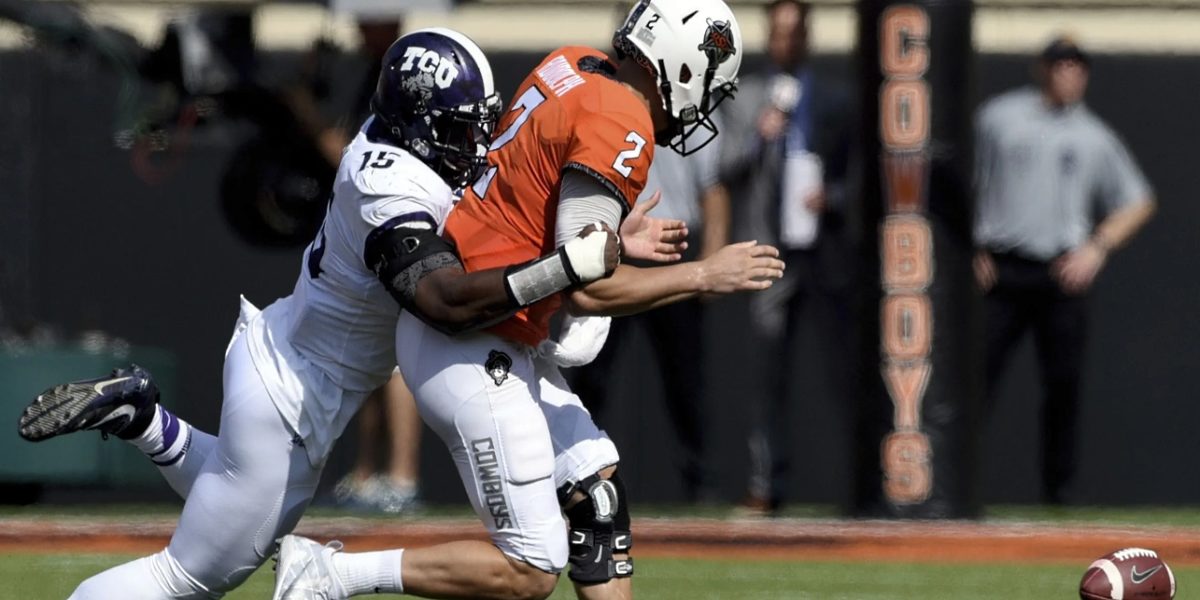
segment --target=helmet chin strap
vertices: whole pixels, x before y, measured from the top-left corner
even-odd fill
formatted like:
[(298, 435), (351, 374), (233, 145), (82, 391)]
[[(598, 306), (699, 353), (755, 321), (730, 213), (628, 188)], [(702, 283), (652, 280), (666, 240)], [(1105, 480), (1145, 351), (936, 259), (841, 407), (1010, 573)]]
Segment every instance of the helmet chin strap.
[(656, 131), (656, 145), (667, 147), (672, 147), (672, 140), (683, 135), (684, 125), (682, 121), (674, 115), (673, 104), (670, 79), (666, 76), (666, 66), (664, 60), (658, 59), (657, 77), (659, 82), (659, 89), (665, 111), (667, 123), (662, 136)]
[(664, 107), (669, 118), (673, 118), (673, 108), (671, 88), (671, 84), (669, 79), (666, 74), (665, 60), (659, 59), (658, 64), (658, 74), (660, 93), (663, 99)]

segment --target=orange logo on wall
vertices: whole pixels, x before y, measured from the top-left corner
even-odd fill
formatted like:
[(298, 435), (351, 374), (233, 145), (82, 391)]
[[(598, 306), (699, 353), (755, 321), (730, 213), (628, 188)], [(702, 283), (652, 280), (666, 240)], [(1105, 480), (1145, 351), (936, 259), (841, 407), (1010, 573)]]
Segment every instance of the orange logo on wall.
[(933, 279), (932, 242), (932, 234), (928, 224), (924, 218), (916, 215), (895, 215), (886, 217), (883, 229), (881, 250), (883, 286), (887, 289), (900, 289), (921, 290), (929, 286)]
[(884, 494), (895, 505), (920, 504), (929, 498), (933, 489), (932, 448), (928, 437), (921, 429), (921, 405), (932, 374), (931, 356), (934, 326), (932, 304), (927, 292), (934, 278), (934, 246), (929, 224), (922, 214), (925, 206), (929, 171), (927, 153), (931, 132), (929, 83), (923, 79), (931, 60), (928, 44), (930, 26), (927, 13), (920, 6), (898, 5), (885, 10), (880, 21), (880, 63), (884, 79), (879, 93), (880, 111), (879, 134), (883, 150), (881, 161), (887, 215), (881, 229), (881, 278), (884, 294), (881, 306), (881, 333), (882, 375), (894, 406), (893, 429), (881, 443)]
[(885, 152), (881, 160), (888, 213), (907, 212), (919, 212), (924, 210), (929, 170), (927, 158), (922, 152)]

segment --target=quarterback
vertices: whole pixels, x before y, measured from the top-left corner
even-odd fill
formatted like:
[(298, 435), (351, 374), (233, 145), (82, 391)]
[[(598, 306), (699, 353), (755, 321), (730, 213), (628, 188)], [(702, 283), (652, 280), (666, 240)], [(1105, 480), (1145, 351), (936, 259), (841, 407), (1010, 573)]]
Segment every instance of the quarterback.
[[(564, 305), (574, 315), (624, 315), (703, 294), (766, 289), (783, 271), (776, 249), (748, 242), (726, 246), (703, 261), (644, 269), (621, 265), (610, 276), (544, 298), (482, 332), (452, 338), (406, 313), (397, 322), (398, 361), (424, 419), (449, 447), (473, 507), (490, 532), (492, 543), (465, 541), (431, 547), (356, 554), (292, 535), (281, 542), (275, 598), (340, 598), (369, 593), (402, 593), (441, 598), (544, 598), (552, 594), (559, 572), (567, 568), (581, 598), (631, 598), (632, 548), (628, 502), (618, 469), (618, 451), (564, 382), (557, 368), (536, 350), (549, 336), (550, 317)], [(552, 52), (524, 81), (497, 127), (487, 155), (487, 167), (447, 219), (444, 235), (457, 249), (466, 270), (473, 273), (534, 260), (570, 243), (588, 223), (599, 221), (616, 231), (644, 187), (656, 143), (687, 155), (717, 135), (711, 112), (733, 92), (742, 52), (740, 34), (732, 13), (722, 0), (640, 0), (614, 38), (616, 60), (590, 47), (565, 47)]]

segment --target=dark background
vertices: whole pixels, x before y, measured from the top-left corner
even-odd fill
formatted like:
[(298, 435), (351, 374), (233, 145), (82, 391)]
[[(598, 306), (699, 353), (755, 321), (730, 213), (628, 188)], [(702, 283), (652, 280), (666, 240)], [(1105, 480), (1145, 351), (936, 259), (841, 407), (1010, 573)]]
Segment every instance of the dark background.
[[(215, 431), (221, 398), (221, 358), (238, 311), (238, 293), (262, 306), (291, 291), (303, 248), (266, 249), (245, 243), (228, 226), (217, 203), (219, 179), (244, 131), (234, 127), (196, 129), (176, 164), (166, 160), (163, 181), (150, 185), (133, 173), (130, 153), (113, 145), (120, 82), (112, 72), (71, 54), (31, 50), (0, 53), (0, 174), (4, 192), (0, 196), (0, 293), (14, 306), (68, 334), (99, 328), (139, 344), (169, 349), (178, 357), (177, 413), (202, 428)], [(1200, 57), (1099, 55), (1094, 60), (1089, 104), (1123, 136), (1157, 192), (1161, 211), (1130, 247), (1116, 254), (1095, 286), (1083, 420), (1079, 502), (1111, 504), (1200, 502), (1200, 481), (1193, 479), (1200, 442), (1193, 428), (1200, 419), (1193, 374), (1200, 368), (1200, 317), (1194, 307), (1200, 300), (1199, 203), (1193, 198), (1200, 187), (1200, 121), (1192, 116), (1200, 88)], [(636, 501), (663, 502), (682, 498), (674, 441), (659, 398), (661, 389), (641, 335), (618, 364), (621, 372), (605, 425), (623, 453), (623, 471)], [(724, 500), (737, 500), (745, 487), (749, 404), (762, 393), (761, 384), (745, 375), (756, 348), (740, 334), (748, 329), (742, 298), (714, 302), (705, 325), (709, 346), (707, 404), (715, 466)], [(851, 492), (848, 401), (825, 394), (817, 341), (805, 334), (793, 373), (799, 406), (792, 425), (796, 475), (791, 497), (798, 501), (846, 504)], [(1034, 502), (1037, 498), (1038, 395), (1030, 342), (1026, 342), (1015, 359), (1000, 402), (984, 433), (979, 477), (983, 502)], [(985, 54), (976, 59), (976, 83), (970, 103), (1030, 80), (1029, 57)], [(465, 500), (451, 462), (436, 437), (426, 434), (422, 459), (423, 493), (430, 502)], [(541, 55), (495, 53), (491, 57), (505, 99)], [(849, 84), (853, 78), (852, 56), (817, 56), (816, 68)], [(345, 448), (338, 448), (325, 475), (330, 482), (350, 465)], [(294, 54), (267, 57), (281, 70), (297, 63)]]

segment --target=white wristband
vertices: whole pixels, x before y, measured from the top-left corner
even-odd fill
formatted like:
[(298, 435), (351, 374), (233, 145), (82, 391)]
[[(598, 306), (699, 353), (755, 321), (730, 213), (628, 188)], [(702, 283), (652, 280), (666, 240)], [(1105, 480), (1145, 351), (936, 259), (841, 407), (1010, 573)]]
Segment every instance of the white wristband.
[(517, 307), (525, 307), (570, 287), (574, 283), (567, 259), (562, 251), (558, 251), (548, 256), (519, 267), (511, 267), (506, 271), (505, 278), (506, 291)]
[(602, 278), (606, 272), (604, 260), (608, 232), (598, 230), (585, 236), (573, 239), (552, 254), (524, 265), (509, 268), (505, 275), (506, 290), (516, 306), (521, 307), (527, 306), (576, 284), (587, 283)]

